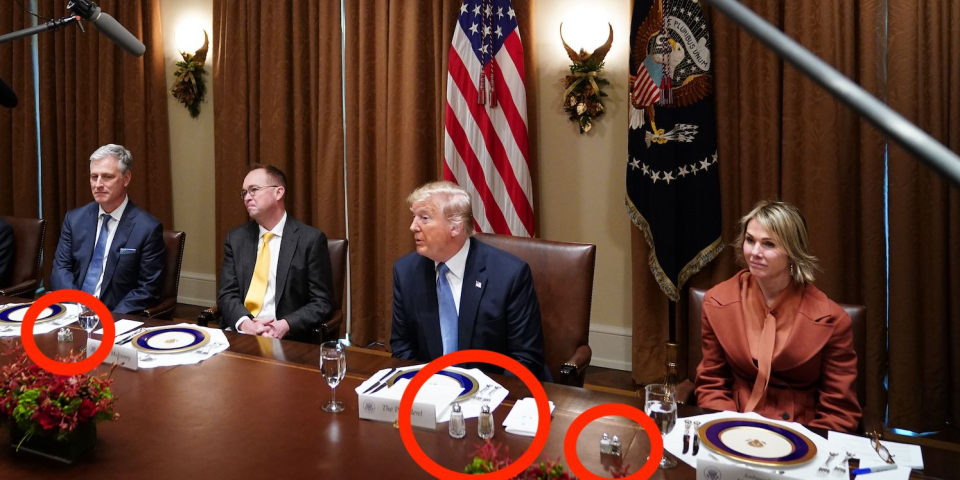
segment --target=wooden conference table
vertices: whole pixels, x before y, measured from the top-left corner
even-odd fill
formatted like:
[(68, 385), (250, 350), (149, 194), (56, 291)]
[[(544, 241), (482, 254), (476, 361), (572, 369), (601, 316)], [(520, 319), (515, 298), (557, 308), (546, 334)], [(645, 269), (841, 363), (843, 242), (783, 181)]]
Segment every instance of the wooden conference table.
[[(330, 390), (318, 372), (319, 347), (314, 345), (227, 333), (230, 349), (198, 365), (115, 371), (113, 384), (120, 420), (98, 424), (98, 448), (70, 467), (23, 454), (15, 454), (12, 448), (0, 447), (0, 478), (228, 478), (371, 478), (410, 479), (433, 478), (411, 459), (392, 424), (359, 420), (355, 387), (381, 369), (408, 364), (376, 351), (348, 348), (347, 375), (338, 388), (338, 399), (346, 403), (346, 411), (338, 414), (324, 413), (319, 407), (330, 398)], [(547, 445), (539, 459), (562, 457), (564, 436), (574, 419), (592, 406), (607, 403), (623, 403), (642, 409), (642, 399), (547, 383), (545, 392), (556, 405)], [(626, 462), (634, 473), (642, 465), (649, 450), (648, 437), (631, 421), (618, 417), (604, 417), (589, 424), (578, 439), (578, 453), (583, 464), (594, 473), (608, 477), (598, 452), (598, 440), (603, 432), (620, 437)], [(472, 452), (481, 441), (476, 435), (476, 419), (467, 420), (468, 437), (458, 440), (450, 438), (443, 423), (437, 431), (413, 429), (420, 447), (439, 464), (459, 472), (472, 458)], [(512, 458), (518, 458), (533, 439), (505, 433), (500, 425), (515, 401), (532, 394), (518, 379), (493, 376), (511, 392), (507, 400), (494, 412), (497, 428), (494, 440), (508, 447)], [(953, 452), (923, 447), (927, 478), (951, 478)], [(85, 345), (86, 334), (74, 325), (74, 343), (57, 343), (55, 332), (37, 336), (37, 343), (47, 356), (64, 355)], [(682, 463), (678, 468), (657, 472), (653, 478), (694, 479), (696, 471)], [(681, 417), (704, 412), (694, 407), (680, 406)], [(7, 338), (0, 340), (0, 351), (20, 339)], [(168, 324), (143, 318), (150, 325)], [(10, 360), (0, 356), (0, 365)]]

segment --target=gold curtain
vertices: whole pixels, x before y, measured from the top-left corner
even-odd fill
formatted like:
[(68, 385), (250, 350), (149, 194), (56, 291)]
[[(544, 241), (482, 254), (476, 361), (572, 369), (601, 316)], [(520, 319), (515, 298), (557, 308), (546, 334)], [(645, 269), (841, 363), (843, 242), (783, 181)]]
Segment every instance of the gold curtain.
[[(130, 200), (156, 217), (168, 228), (172, 226), (172, 198), (166, 89), (160, 8), (158, 2), (146, 0), (102, 0), (98, 5), (146, 45), (146, 52), (139, 58), (128, 54), (88, 23), (84, 34), (75, 26), (38, 35), (40, 137), (43, 213), (48, 222), (45, 243), (45, 278), (48, 278), (64, 215), (67, 211), (92, 201), (88, 179), (90, 154), (101, 145), (115, 143), (124, 145), (133, 155), (133, 177), (129, 190)], [(38, 2), (38, 14), (58, 19), (68, 12), (65, 0), (56, 0), (51, 2)]]
[[(409, 227), (411, 218), (405, 198), (414, 189), (425, 182), (442, 178), (444, 119), (448, 54), (461, 3), (457, 0), (427, 0), (416, 2), (401, 0), (356, 0), (345, 2), (345, 47), (346, 151), (351, 245), (352, 341), (360, 346), (373, 342), (389, 343), (392, 314), (392, 267), (394, 260), (414, 249)], [(533, 174), (536, 179), (536, 84), (532, 74), (526, 77), (528, 126)], [(532, 39), (530, 0), (513, 2), (522, 39)], [(524, 58), (528, 73), (534, 64), (533, 41), (524, 41)]]
[[(890, 154), (889, 219), (890, 227), (889, 422), (893, 425), (914, 430), (938, 430), (947, 422), (960, 425), (960, 250), (960, 187), (948, 183), (905, 151), (891, 144)], [(960, 151), (960, 2), (945, 0), (918, 2), (907, 0), (889, 0), (888, 98), (890, 106), (956, 153)]]
[(238, 195), (249, 165), (256, 163), (275, 165), (288, 176), (286, 206), (290, 215), (323, 231), (330, 238), (345, 238), (343, 171), (343, 130), (342, 126), (340, 4), (332, 1), (298, 0), (279, 2), (251, 2), (244, 0), (214, 0), (213, 81), (216, 100), (214, 105), (215, 125), (216, 245), (218, 272), (224, 238), (229, 230), (250, 220)]
[[(883, 378), (886, 356), (883, 194), (884, 144), (880, 135), (870, 126), (718, 12), (709, 12), (713, 44), (712, 66), (716, 85), (717, 123), (724, 241), (728, 246), (720, 256), (688, 283), (705, 289), (728, 278), (739, 269), (733, 258), (738, 246), (731, 245), (738, 233), (738, 220), (760, 199), (781, 199), (795, 204), (806, 214), (813, 251), (820, 259), (822, 269), (815, 284), (836, 302), (866, 305), (868, 318), (868, 367), (860, 379), (867, 382), (870, 406), (883, 405)], [(753, 0), (742, 2), (876, 96), (882, 95), (881, 29), (883, 13), (878, 1), (769, 2)], [(667, 300), (656, 285), (646, 265), (647, 246), (636, 230), (633, 235), (634, 380), (639, 384), (662, 380), (664, 373), (664, 345), (667, 340)], [(686, 329), (686, 291), (678, 308), (678, 329)]]
[[(17, 95), (19, 103), (15, 109), (0, 107), (0, 215), (39, 218), (39, 205), (37, 177), (37, 154), (35, 100), (31, 39), (27, 37), (0, 45), (0, 79), (4, 80)], [(14, 8), (0, 19), (0, 31), (7, 33), (31, 27), (28, 13)]]

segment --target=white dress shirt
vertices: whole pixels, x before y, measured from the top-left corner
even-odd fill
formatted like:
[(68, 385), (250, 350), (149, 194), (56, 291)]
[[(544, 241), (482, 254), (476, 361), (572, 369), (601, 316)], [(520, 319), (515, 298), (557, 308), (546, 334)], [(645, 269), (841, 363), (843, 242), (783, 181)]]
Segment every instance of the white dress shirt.
[[(259, 226), (259, 238), (256, 251), (259, 252), (262, 247), (265, 234), (269, 232), (274, 235), (270, 240), (268, 246), (270, 253), (270, 267), (266, 290), (261, 309), (257, 316), (259, 318), (275, 318), (276, 314), (276, 301), (277, 297), (276, 286), (276, 280), (282, 233), (288, 216), (285, 212), (283, 216), (271, 231), (266, 230), (263, 226)], [(238, 320), (235, 326), (236, 331), (241, 332), (240, 325), (245, 321), (251, 319), (247, 315)]]
[(107, 214), (107, 237), (104, 252), (103, 262), (101, 266), (100, 276), (97, 282), (93, 295), (99, 299), (103, 282), (103, 278), (105, 271), (105, 266), (110, 254), (112, 242), (118, 229), (119, 222), (129, 201), (126, 195), (123, 201), (113, 212), (108, 213), (103, 210), (102, 206), (99, 207), (96, 234), (94, 241), (94, 247), (99, 239), (102, 226), (103, 214)]

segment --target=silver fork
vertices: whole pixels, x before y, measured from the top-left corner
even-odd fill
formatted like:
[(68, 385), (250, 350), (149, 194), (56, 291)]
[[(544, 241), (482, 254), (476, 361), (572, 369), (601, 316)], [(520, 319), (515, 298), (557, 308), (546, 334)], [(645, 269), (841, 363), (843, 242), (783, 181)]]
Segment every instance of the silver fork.
[(826, 461), (822, 466), (818, 468), (817, 472), (817, 476), (822, 477), (826, 476), (831, 473), (830, 464), (833, 459), (839, 455), (838, 452), (829, 452), (829, 457)]
[(480, 398), (481, 401), (488, 401), (486, 402), (492, 401), (492, 396), (497, 390), (502, 388), (501, 386), (497, 385), (493, 387), (493, 389), (488, 392), (485, 396)]
[(835, 476), (841, 477), (846, 476), (848, 463), (850, 459), (854, 458), (854, 454), (850, 452), (845, 452), (845, 458), (839, 464), (834, 467), (833, 472)]
[(491, 386), (492, 388), (492, 384), (489, 384), (479, 391), (476, 396), (478, 401), (483, 401), (484, 394)]

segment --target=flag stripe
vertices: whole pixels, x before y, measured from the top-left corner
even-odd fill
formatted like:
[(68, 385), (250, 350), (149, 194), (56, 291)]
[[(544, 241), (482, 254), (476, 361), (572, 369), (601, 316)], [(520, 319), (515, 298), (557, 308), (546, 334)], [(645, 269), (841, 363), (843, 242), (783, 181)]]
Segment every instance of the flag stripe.
[[(486, 13), (487, 5), (477, 0), (465, 0), (453, 36), (449, 53), (444, 158), (444, 178), (456, 182), (469, 192), (473, 203), (477, 227), (482, 231), (529, 236), (534, 234), (533, 192), (528, 153), (530, 148), (527, 127), (525, 77), (522, 45), (514, 16), (492, 13), (498, 11), (513, 13), (509, 0), (493, 0), (491, 15)], [(481, 92), (478, 83), (484, 70), (484, 62), (488, 66), (485, 89)], [(487, 104), (479, 104), (478, 99), (480, 93), (487, 94)], [(497, 105), (491, 106), (489, 92), (495, 92)]]
[(492, 193), (487, 184), (486, 177), (478, 159), (472, 150), (468, 147), (469, 143), (466, 139), (466, 134), (459, 122), (449, 120), (455, 115), (448, 105), (446, 130), (453, 143), (457, 148), (457, 152), (463, 161), (460, 165), (464, 167), (475, 189), (475, 193), (481, 198), (486, 218), (495, 232), (500, 233), (509, 233), (510, 229)]
[[(466, 104), (462, 103), (455, 105), (448, 105), (448, 113), (452, 113), (453, 117), (448, 120), (448, 128), (461, 128), (469, 141), (465, 147), (471, 155), (459, 155), (460, 147), (455, 147), (460, 160), (470, 167), (477, 165), (483, 171), (486, 184), (492, 195), (489, 203), (486, 207), (499, 209), (500, 215), (506, 218), (508, 230), (502, 233), (519, 234), (525, 234), (525, 228), (521, 222), (507, 192), (507, 189), (495, 167), (491, 162), (482, 162), (478, 159), (489, 157), (480, 130), (472, 117)], [(451, 138), (462, 139), (462, 135), (451, 135)], [(454, 167), (454, 173), (458, 170)], [(451, 80), (450, 84), (455, 84)]]
[[(476, 123), (483, 142), (490, 155), (483, 160), (490, 161), (495, 166), (520, 217), (519, 219), (529, 233), (533, 230), (532, 222), (533, 218), (531, 205), (519, 182), (502, 141), (501, 137), (509, 132), (509, 128), (502, 128), (498, 130), (487, 113), (485, 106), (468, 100), (479, 96), (475, 86), (471, 81), (468, 70), (455, 50), (451, 49), (449, 64), (450, 77), (462, 94), (462, 98), (467, 99), (464, 103)], [(504, 122), (500, 121), (500, 126), (505, 127)]]

